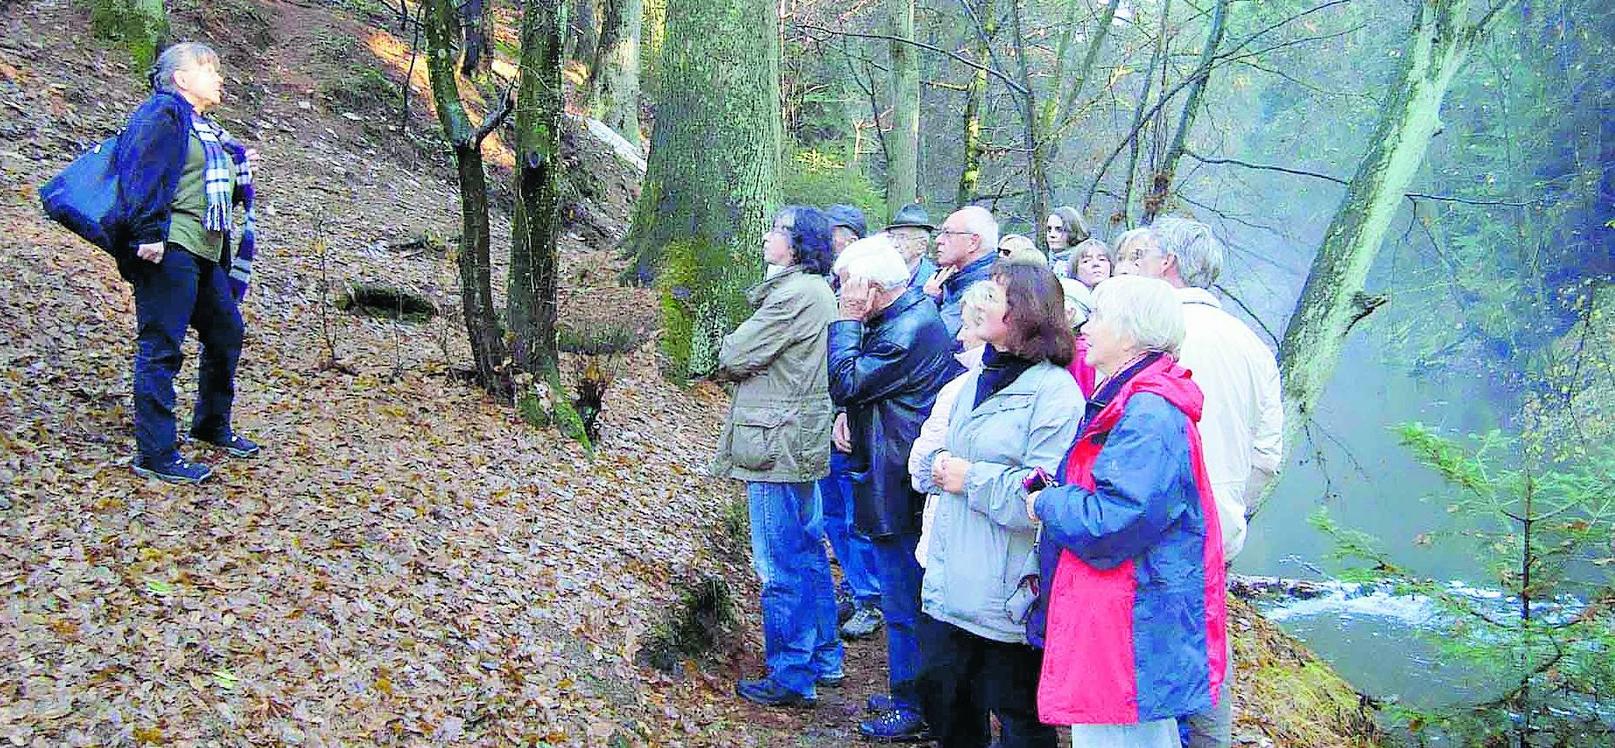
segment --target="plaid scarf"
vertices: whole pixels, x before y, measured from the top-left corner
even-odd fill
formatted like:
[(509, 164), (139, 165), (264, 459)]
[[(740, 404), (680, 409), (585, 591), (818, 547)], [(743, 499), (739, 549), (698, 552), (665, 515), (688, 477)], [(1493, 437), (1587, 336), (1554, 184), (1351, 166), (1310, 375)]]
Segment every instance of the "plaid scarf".
[[(238, 301), (245, 296), (256, 251), (255, 220), (255, 190), (245, 149), (215, 123), (198, 113), (192, 113), (192, 127), (201, 143), (205, 157), (204, 184), (207, 207), (203, 223), (208, 230), (226, 234), (225, 243), (229, 244), (229, 234), (232, 227), (232, 206), (235, 187), (242, 190), (245, 218), (239, 244), (232, 257), (228, 273), (231, 292)], [(235, 167), (233, 177), (231, 167), (232, 161)]]

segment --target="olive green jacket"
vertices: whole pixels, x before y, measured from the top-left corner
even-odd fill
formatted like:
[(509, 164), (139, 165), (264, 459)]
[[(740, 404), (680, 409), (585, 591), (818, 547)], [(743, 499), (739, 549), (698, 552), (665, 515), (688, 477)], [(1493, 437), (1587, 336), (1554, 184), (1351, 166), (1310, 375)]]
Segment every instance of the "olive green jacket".
[(754, 482), (807, 482), (827, 476), (833, 415), (827, 382), (827, 328), (837, 315), (835, 297), (826, 279), (793, 265), (750, 289), (747, 299), (757, 311), (723, 340), (715, 380), (736, 382), (729, 418), (719, 439), (713, 474)]

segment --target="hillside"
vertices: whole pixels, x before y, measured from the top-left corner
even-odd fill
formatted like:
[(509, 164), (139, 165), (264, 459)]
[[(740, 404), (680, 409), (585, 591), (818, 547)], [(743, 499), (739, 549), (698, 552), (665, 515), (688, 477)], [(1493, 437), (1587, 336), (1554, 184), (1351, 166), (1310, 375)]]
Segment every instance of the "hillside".
[[(625, 356), (602, 418), (600, 446), (592, 456), (552, 430), (534, 429), (453, 376), (467, 364), (452, 255), (459, 209), (452, 174), (418, 90), (402, 118), (395, 86), (409, 68), (407, 45), (383, 7), (247, 0), (173, 4), (175, 36), (209, 41), (224, 55), (226, 128), (265, 154), (259, 176), (261, 252), (244, 310), (248, 336), (238, 381), (236, 427), (268, 446), (255, 462), (202, 454), (219, 468), (218, 479), (196, 490), (143, 481), (129, 473), (133, 300), (109, 259), (40, 216), (35, 189), (87, 145), (114, 132), (145, 93), (144, 77), (119, 50), (89, 40), (85, 12), (61, 0), (16, 0), (0, 9), (0, 506), (0, 736), (15, 745), (239, 744), (718, 745), (847, 744), (857, 704), (881, 675), (879, 645), (853, 646), (850, 685), (811, 713), (754, 710), (730, 695), (733, 678), (761, 670), (754, 583), (731, 517), (738, 485), (703, 477), (727, 398), (714, 388), (675, 389), (658, 377), (651, 344)], [(616, 287), (612, 244), (624, 227), (637, 173), (575, 127), (567, 136), (583, 193), (561, 248), (564, 321), (612, 320), (645, 329), (655, 318), (649, 291)], [(1295, 645), (1242, 608), (1241, 658), (1273, 668), (1241, 679), (1242, 734), (1299, 746), (1349, 743), (1356, 698)], [(729, 579), (744, 610), (716, 655), (670, 676), (635, 661), (681, 596), (681, 582), (711, 575)], [(336, 296), (351, 285), (393, 284), (431, 299), (442, 314), (421, 324), (353, 316), (335, 308)], [(1284, 707), (1315, 681), (1332, 694), (1301, 714)], [(194, 398), (194, 339), (178, 397), (183, 411)], [(495, 258), (508, 248), (508, 220), (495, 216)]]

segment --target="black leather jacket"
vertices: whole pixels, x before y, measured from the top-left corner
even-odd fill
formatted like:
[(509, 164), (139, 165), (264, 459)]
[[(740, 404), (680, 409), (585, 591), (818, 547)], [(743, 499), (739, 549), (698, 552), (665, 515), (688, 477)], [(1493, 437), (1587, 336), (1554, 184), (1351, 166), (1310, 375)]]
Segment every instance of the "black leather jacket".
[(934, 304), (915, 286), (883, 310), (862, 323), (848, 320), (833, 322), (829, 329), (829, 387), (834, 402), (847, 410), (852, 442), (849, 470), (854, 486), (854, 527), (865, 536), (880, 537), (919, 530), (924, 497), (912, 489), (907, 469), (909, 451), (941, 388), (957, 371), (957, 363), (951, 354), (951, 340)]

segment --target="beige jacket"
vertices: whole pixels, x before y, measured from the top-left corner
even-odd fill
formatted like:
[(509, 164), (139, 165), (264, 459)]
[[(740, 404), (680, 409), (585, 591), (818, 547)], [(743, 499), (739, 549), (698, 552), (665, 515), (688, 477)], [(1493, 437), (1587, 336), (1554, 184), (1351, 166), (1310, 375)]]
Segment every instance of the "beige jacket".
[(748, 291), (748, 300), (757, 311), (723, 340), (715, 380), (736, 382), (731, 410), (720, 439), (712, 473), (752, 482), (807, 482), (827, 476), (833, 416), (827, 381), (827, 328), (836, 315), (836, 300), (826, 279), (792, 265)]

